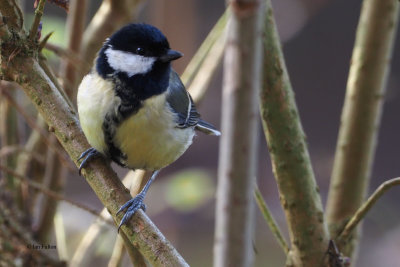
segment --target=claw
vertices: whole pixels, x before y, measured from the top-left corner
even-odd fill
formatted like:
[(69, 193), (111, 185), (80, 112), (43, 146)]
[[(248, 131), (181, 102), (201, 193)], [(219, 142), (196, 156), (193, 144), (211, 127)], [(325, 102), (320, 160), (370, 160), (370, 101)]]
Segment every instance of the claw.
[(145, 212), (147, 208), (146, 205), (147, 204), (142, 203), (140, 207), (140, 209), (141, 209)]
[(145, 212), (146, 207), (144, 203), (143, 202), (145, 194), (141, 193), (140, 192), (137, 196), (128, 201), (117, 211), (117, 215), (123, 211), (126, 210), (125, 214), (124, 214), (118, 227), (118, 234), (121, 227), (121, 226), (127, 223), (130, 219), (136, 212), (139, 209), (143, 209)]
[(81, 171), (83, 167), (84, 169), (89, 160), (100, 153), (94, 148), (90, 148), (88, 149), (82, 153), (78, 159), (78, 161), (83, 158), (85, 159), (80, 163), (79, 170), (78, 169), (79, 175), (81, 175)]
[(117, 215), (128, 208), (133, 202), (134, 202), (135, 198), (133, 198), (131, 199), (125, 203), (125, 204), (121, 206), (119, 210), (117, 211), (116, 215)]
[(154, 171), (151, 177), (144, 187), (140, 193), (120, 207), (116, 214), (117, 215), (122, 212), (126, 210), (125, 214), (124, 214), (118, 227), (118, 234), (122, 225), (126, 224), (129, 220), (135, 213), (138, 209), (142, 209), (144, 211), (146, 210), (146, 206), (143, 202), (145, 196), (148, 190), (150, 185), (154, 179), (155, 179), (158, 174), (160, 170), (155, 170), (157, 171)]

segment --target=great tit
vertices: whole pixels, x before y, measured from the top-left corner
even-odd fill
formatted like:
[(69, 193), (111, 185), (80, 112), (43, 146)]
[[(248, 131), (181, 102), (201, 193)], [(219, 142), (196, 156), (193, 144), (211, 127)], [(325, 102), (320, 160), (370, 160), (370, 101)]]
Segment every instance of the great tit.
[(144, 209), (143, 199), (150, 185), (161, 169), (176, 161), (187, 149), (191, 144), (196, 130), (219, 137), (220, 133), (215, 127), (201, 119), (189, 94), (182, 83), (178, 75), (171, 67), (171, 62), (183, 56), (180, 52), (171, 49), (166, 38), (160, 30), (148, 24), (129, 24), (119, 30), (106, 40), (98, 54), (91, 72), (84, 77), (78, 89), (77, 101), (80, 124), (89, 143), (92, 147), (81, 154), (79, 160), (83, 159), (79, 168), (79, 172), (92, 157), (100, 154), (122, 166), (132, 169), (142, 169), (152, 171), (152, 176), (140, 193), (122, 206), (117, 213), (126, 211), (117, 230), (129, 220), (134, 213), (140, 208)]

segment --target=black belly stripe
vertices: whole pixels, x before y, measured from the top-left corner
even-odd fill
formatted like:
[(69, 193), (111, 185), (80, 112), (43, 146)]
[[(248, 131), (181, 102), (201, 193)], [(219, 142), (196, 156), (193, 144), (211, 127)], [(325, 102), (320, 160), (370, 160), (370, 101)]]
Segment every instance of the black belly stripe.
[(116, 116), (113, 116), (109, 113), (105, 115), (104, 121), (102, 127), (104, 136), (104, 140), (107, 147), (107, 151), (106, 152), (108, 157), (109, 157), (115, 162), (119, 165), (125, 167), (125, 164), (122, 162), (126, 159), (126, 155), (124, 155), (118, 147), (114, 144), (113, 140), (115, 135), (116, 126), (120, 123), (116, 123), (114, 118), (112, 118)]
[(116, 111), (111, 111), (106, 114), (102, 127), (104, 136), (104, 140), (107, 147), (107, 156), (111, 158), (115, 162), (122, 167), (126, 167), (124, 163), (128, 157), (114, 144), (114, 138), (118, 127), (125, 119), (134, 114), (139, 110), (142, 105), (140, 101), (130, 101), (130, 103), (125, 103), (122, 100), (122, 104), (117, 107)]
[[(105, 143), (107, 147), (106, 155), (118, 164), (124, 167), (127, 156), (118, 148), (114, 142), (115, 133), (117, 128), (124, 120), (138, 112), (138, 111), (142, 106), (144, 101), (152, 96), (164, 92), (168, 86), (169, 67), (165, 73), (166, 83), (154, 83), (151, 77), (144, 77), (143, 75), (139, 75), (129, 78), (123, 73), (115, 73), (107, 78), (111, 78), (115, 87), (116, 96), (120, 98), (121, 104), (116, 109), (110, 110), (106, 115), (102, 127), (104, 135)], [(156, 84), (156, 88), (147, 88), (155, 85)]]

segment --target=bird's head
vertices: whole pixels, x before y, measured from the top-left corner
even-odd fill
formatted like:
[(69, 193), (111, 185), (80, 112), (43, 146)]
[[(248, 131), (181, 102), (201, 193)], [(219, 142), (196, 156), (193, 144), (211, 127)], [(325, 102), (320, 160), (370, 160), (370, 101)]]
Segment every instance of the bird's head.
[(123, 27), (112, 35), (104, 44), (99, 53), (96, 64), (96, 68), (100, 75), (105, 76), (116, 73), (124, 73), (129, 77), (140, 74), (146, 74), (152, 70), (155, 65), (169, 67), (171, 61), (175, 60), (183, 56), (181, 53), (171, 49), (167, 40), (161, 31), (153, 26), (146, 24), (130, 24)]

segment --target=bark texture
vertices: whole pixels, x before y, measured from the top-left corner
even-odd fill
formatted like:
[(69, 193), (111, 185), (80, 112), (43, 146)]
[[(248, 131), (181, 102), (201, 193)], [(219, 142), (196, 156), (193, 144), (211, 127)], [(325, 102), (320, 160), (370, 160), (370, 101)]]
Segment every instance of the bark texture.
[(323, 210), (318, 187), (316, 183), (305, 139), (294, 97), (294, 95), (285, 64), (270, 2), (267, 0), (264, 36), (264, 77), (260, 97), (261, 101), (260, 106), (264, 130), (271, 158), (274, 175), (278, 185), (280, 200), (286, 215), (289, 229), (291, 248), (287, 262), (287, 266), (302, 266), (306, 267), (313, 266), (322, 266), (329, 240), (327, 228), (324, 219)]
[(252, 196), (256, 173), (257, 131), (258, 127), (258, 94), (260, 83), (260, 74), (262, 54), (261, 43), (261, 25), (262, 5), (260, 1), (251, 0), (247, 1), (229, 1), (232, 14), (228, 30), (227, 43), (225, 53), (223, 90), (222, 133), (220, 148), (218, 188), (217, 193), (216, 224), (214, 255), (214, 266), (251, 266), (253, 261), (252, 239), (253, 235), (253, 213), (254, 205)]

